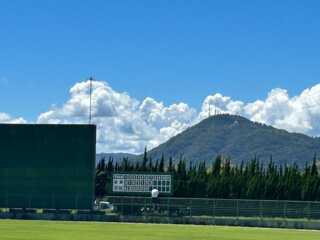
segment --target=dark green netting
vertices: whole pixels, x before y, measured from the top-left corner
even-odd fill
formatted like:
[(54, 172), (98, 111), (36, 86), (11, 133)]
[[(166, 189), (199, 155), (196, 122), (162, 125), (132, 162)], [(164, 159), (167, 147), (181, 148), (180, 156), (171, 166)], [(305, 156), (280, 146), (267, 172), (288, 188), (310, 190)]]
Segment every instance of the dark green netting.
[(92, 209), (94, 194), (94, 175), (95, 157), (96, 127), (93, 125), (62, 125), (0, 124), (0, 207), (5, 208), (49, 208), (70, 209)]

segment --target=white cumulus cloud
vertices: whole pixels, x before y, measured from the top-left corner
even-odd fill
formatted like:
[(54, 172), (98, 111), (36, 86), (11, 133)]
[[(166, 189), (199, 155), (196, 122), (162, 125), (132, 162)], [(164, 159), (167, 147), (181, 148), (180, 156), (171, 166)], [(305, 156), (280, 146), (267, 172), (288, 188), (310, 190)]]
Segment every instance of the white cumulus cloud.
[[(149, 97), (140, 102), (126, 93), (121, 93), (114, 90), (105, 82), (97, 81), (92, 81), (92, 122), (97, 125), (97, 152), (125, 152), (138, 153), (142, 152), (145, 146), (152, 148), (156, 146), (190, 126), (191, 122), (196, 118), (197, 114), (196, 110), (183, 103), (178, 103), (167, 106)], [(76, 83), (70, 90), (70, 98), (62, 107), (55, 107), (39, 115), (37, 123), (87, 123), (89, 112), (89, 81)]]
[(15, 118), (11, 117), (10, 115), (6, 113), (0, 112), (0, 123), (7, 123), (16, 124), (27, 123), (27, 121), (21, 117)]
[[(92, 111), (93, 121), (97, 126), (97, 152), (120, 152), (141, 153), (146, 145), (150, 149), (157, 146), (172, 137), (205, 118), (209, 116), (209, 111), (214, 112), (235, 114), (243, 116), (253, 121), (264, 123), (278, 128), (282, 128), (292, 132), (299, 132), (314, 136), (320, 136), (320, 128), (319, 124), (320, 118), (320, 84), (316, 85), (309, 89), (305, 89), (300, 95), (290, 97), (286, 89), (272, 89), (264, 99), (246, 103), (218, 93), (207, 96), (204, 100), (200, 111), (195, 110), (185, 103), (175, 103), (167, 106), (163, 103), (148, 96), (141, 102), (132, 97), (128, 93), (115, 91), (104, 81), (93, 81), (92, 102)], [(76, 83), (71, 89), (69, 100), (59, 107), (54, 107), (39, 115), (37, 123), (87, 123), (89, 112), (89, 81)]]
[(320, 83), (310, 88), (306, 89), (299, 95), (290, 97), (287, 90), (278, 88), (270, 91), (266, 99), (247, 103), (241, 101), (233, 100), (232, 98), (219, 94), (215, 94), (207, 97), (204, 101), (202, 106), (202, 110), (199, 115), (201, 119), (207, 116), (210, 108), (212, 112), (215, 110), (221, 113), (227, 113), (241, 115), (253, 121), (264, 123), (279, 128), (285, 129), (291, 132), (295, 132), (304, 133), (313, 136), (320, 136), (320, 128), (319, 124), (320, 116)]

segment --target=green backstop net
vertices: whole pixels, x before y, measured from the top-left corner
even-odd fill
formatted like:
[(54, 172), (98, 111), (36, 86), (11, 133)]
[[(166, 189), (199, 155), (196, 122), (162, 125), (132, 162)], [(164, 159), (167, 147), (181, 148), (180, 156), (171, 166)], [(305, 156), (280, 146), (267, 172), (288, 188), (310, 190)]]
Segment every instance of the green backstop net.
[(94, 177), (95, 157), (96, 127), (93, 125), (50, 125), (28, 124), (0, 124), (0, 208), (35, 208), (58, 209), (91, 209), (94, 201)]

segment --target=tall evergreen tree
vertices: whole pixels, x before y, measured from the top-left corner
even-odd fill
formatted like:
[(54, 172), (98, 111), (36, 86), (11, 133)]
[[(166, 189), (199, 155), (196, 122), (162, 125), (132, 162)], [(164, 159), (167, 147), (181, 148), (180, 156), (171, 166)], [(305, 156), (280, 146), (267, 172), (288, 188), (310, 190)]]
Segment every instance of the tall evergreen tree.
[(161, 159), (159, 165), (158, 171), (160, 172), (164, 172), (165, 171), (165, 167), (164, 164), (165, 164), (164, 161), (165, 163), (164, 156), (162, 153)]

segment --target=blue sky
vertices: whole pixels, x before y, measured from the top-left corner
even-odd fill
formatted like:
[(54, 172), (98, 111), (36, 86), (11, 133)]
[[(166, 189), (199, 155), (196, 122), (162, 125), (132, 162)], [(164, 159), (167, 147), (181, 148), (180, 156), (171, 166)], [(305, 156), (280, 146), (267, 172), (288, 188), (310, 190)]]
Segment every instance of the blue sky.
[(69, 89), (76, 83), (91, 75), (108, 82), (112, 88), (121, 92), (125, 91), (138, 100), (143, 100), (147, 95), (166, 104), (182, 101), (197, 109), (201, 107), (204, 98), (210, 94), (218, 92), (235, 99), (247, 102), (265, 98), (270, 90), (279, 87), (287, 89), (290, 95), (297, 95), (304, 89), (320, 82), (320, 30), (319, 1), (151, 1), (17, 1), (12, 0), (0, 2), (0, 111), (15, 116), (21, 116), (30, 121), (35, 121), (40, 113), (47, 111), (52, 104), (62, 105), (69, 97)]

